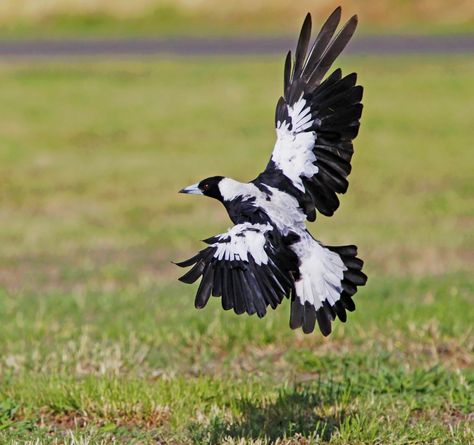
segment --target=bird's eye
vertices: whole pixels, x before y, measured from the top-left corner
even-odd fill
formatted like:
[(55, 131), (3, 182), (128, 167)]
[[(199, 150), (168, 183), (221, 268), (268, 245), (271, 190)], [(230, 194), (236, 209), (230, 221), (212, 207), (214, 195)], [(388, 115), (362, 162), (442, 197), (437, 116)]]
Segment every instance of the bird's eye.
[(204, 191), (210, 190), (209, 189), (209, 184), (204, 184), (203, 187)]

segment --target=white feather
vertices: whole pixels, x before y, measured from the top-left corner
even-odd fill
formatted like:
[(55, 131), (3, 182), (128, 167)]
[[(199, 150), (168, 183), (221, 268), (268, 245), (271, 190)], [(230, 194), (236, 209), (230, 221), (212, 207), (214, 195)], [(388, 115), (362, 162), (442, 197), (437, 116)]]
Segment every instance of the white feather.
[(340, 294), (342, 290), (342, 283), (344, 272), (347, 268), (338, 254), (324, 247), (316, 241), (307, 233), (300, 240), (291, 246), (292, 250), (297, 254), (300, 261), (300, 278), (295, 284), (295, 288), (297, 296), (302, 304), (308, 302), (314, 306), (316, 310), (322, 306), (322, 302), (326, 300), (332, 305), (340, 298)]
[(219, 184), (220, 191), (225, 201), (231, 201), (240, 196), (243, 201), (252, 199), (255, 206), (265, 211), (269, 218), (281, 232), (285, 236), (289, 230), (305, 230), (305, 221), (306, 217), (295, 198), (287, 193), (276, 188), (267, 186), (269, 193), (267, 194), (251, 183), (242, 183), (229, 178), (225, 178)]
[(288, 110), (288, 114), (291, 119), (292, 125), (292, 130), (289, 130), (289, 124), (286, 122), (279, 122), (276, 129), (277, 135), (277, 140), (272, 155), (272, 159), (276, 166), (282, 171), (285, 176), (289, 178), (295, 187), (304, 192), (305, 190), (301, 177), (311, 177), (318, 173), (318, 167), (314, 165), (316, 158), (313, 152), (316, 136), (316, 132), (304, 132), (313, 125), (313, 121), (309, 107), (306, 107), (306, 100), (302, 98), (292, 106), (287, 106)]
[(218, 236), (218, 241), (212, 245), (217, 248), (213, 256), (219, 260), (223, 260), (230, 261), (238, 258), (242, 261), (249, 262), (249, 255), (254, 259), (255, 263), (259, 265), (268, 263), (268, 256), (265, 251), (264, 247), (266, 242), (265, 233), (273, 228), (270, 224), (258, 224), (245, 223), (234, 226), (225, 233)]

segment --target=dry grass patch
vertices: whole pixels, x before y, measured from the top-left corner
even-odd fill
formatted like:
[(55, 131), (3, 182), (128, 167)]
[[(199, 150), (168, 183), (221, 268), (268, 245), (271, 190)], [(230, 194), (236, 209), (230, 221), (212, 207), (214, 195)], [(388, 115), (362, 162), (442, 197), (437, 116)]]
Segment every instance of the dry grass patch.
[[(170, 409), (166, 407), (155, 407), (149, 412), (144, 412), (138, 407), (125, 411), (112, 411), (106, 415), (91, 412), (87, 413), (71, 411), (58, 413), (52, 412), (47, 409), (41, 409), (37, 423), (38, 427), (47, 427), (54, 431), (61, 429), (69, 430), (91, 426), (98, 427), (114, 426), (115, 427), (155, 429), (161, 427), (169, 422), (171, 417)], [(19, 415), (17, 420), (21, 420), (21, 415)]]

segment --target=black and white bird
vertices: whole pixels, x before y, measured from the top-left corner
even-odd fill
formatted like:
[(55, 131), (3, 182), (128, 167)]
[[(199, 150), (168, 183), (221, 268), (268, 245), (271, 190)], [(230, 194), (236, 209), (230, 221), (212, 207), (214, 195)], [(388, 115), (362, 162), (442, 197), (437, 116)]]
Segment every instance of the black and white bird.
[(203, 308), (211, 296), (221, 297), (224, 310), (233, 309), (237, 314), (248, 313), (264, 317), (269, 306), (275, 309), (285, 296), (291, 298), (290, 328), (301, 328), (306, 333), (312, 332), (317, 322), (323, 335), (330, 335), (332, 321), (337, 317), (344, 323), (347, 317), (346, 311), (355, 311), (355, 305), (352, 298), (358, 287), (366, 283), (367, 277), (362, 271), (363, 261), (357, 257), (357, 246), (325, 246), (310, 235), (304, 220), (315, 221), (317, 212), (330, 217), (339, 206), (338, 194), (346, 193), (353, 152), (353, 139), (357, 136), (362, 109), (363, 87), (357, 84), (356, 73), (343, 76), (339, 68), (326, 77), (332, 64), (348, 43), (357, 26), (357, 16), (353, 16), (336, 34), (341, 16), (340, 6), (329, 16), (310, 48), (311, 16), (307, 15), (301, 30), (294, 59), (289, 51), (284, 66), (284, 93), (277, 103), (275, 121), (277, 139), (268, 165), (255, 179), (247, 183), (220, 176), (211, 177), (183, 189), (181, 193), (205, 195), (216, 199), (224, 205), (234, 226), (225, 233), (204, 240), (209, 245), (191, 258), (178, 264), (182, 267), (193, 266), (180, 280), (185, 283), (192, 283), (201, 278), (195, 301), (196, 308)]

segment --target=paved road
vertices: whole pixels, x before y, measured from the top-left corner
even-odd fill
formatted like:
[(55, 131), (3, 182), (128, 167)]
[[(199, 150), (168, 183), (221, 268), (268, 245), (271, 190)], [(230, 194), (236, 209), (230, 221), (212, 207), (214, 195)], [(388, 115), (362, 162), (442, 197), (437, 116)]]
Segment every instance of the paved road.
[[(4, 59), (81, 57), (100, 56), (109, 58), (118, 57), (173, 55), (183, 56), (216, 55), (247, 55), (282, 54), (295, 46), (295, 38), (186, 38), (121, 39), (95, 40), (48, 40), (26, 41), (0, 41), (0, 61)], [(404, 54), (474, 54), (474, 34), (469, 35), (441, 36), (357, 36), (347, 49), (347, 53), (358, 54), (385, 54), (389, 55)]]

